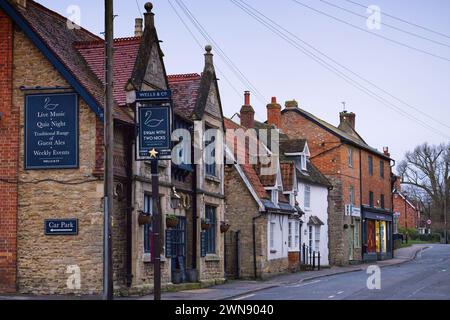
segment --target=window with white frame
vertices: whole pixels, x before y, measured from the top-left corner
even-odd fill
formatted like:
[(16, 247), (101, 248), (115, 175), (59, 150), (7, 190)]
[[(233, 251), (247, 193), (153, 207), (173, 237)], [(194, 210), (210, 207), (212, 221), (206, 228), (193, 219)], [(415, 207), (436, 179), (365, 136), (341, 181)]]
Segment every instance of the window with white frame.
[(301, 170), (306, 171), (307, 171), (307, 159), (306, 155), (302, 155), (300, 158), (300, 162)]
[(271, 200), (274, 204), (278, 204), (278, 190), (276, 189), (271, 191), (273, 192), (272, 193)]
[(314, 238), (315, 236), (314, 242), (315, 246), (314, 247), (314, 251), (319, 252), (320, 250), (320, 232), (321, 234), (320, 226), (315, 226), (315, 233)]
[(300, 224), (297, 220), (295, 223), (295, 231), (294, 235), (295, 239), (295, 247), (298, 248), (299, 248), (300, 236)]
[(312, 250), (313, 244), (313, 227), (311, 224), (308, 229), (309, 229), (309, 246), (310, 250)]
[(350, 204), (354, 206), (355, 204), (355, 196), (354, 187), (352, 186), (350, 186), (349, 191), (349, 196)]
[(348, 147), (348, 165), (349, 167), (353, 167), (353, 149), (352, 147)]
[(274, 235), (275, 229), (275, 222), (270, 222), (269, 229), (269, 240), (270, 250), (274, 250), (275, 248), (275, 239)]
[(311, 187), (309, 185), (305, 185), (304, 196), (304, 205), (305, 209), (310, 209), (311, 207)]

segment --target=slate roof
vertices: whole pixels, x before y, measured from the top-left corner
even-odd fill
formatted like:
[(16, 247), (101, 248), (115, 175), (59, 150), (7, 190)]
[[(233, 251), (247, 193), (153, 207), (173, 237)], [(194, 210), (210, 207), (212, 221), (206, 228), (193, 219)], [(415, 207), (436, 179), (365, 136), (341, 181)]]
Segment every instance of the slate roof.
[(280, 152), (285, 153), (300, 153), (304, 151), (307, 140), (305, 139), (286, 139), (280, 141)]
[[(99, 106), (103, 107), (104, 101), (104, 87), (101, 81), (91, 69), (87, 62), (77, 50), (74, 44), (78, 42), (98, 42), (104, 40), (84, 29), (71, 29), (67, 28), (67, 19), (59, 14), (48, 9), (32, 0), (28, 0), (26, 9), (20, 8), (15, 8), (15, 11), (20, 15), (33, 31), (46, 46), (59, 60), (71, 74), (89, 93)], [(132, 122), (131, 117), (123, 110), (116, 105), (114, 109), (114, 117), (125, 122)]]
[(298, 179), (307, 183), (319, 185), (328, 187), (332, 188), (332, 185), (328, 179), (308, 160), (307, 163), (307, 172), (300, 170), (297, 169), (297, 177)]
[(317, 225), (315, 226), (320, 225), (324, 225), (324, 223), (316, 216), (310, 216), (308, 223), (310, 225)]
[(322, 127), (326, 130), (335, 135), (346, 142), (375, 154), (383, 158), (391, 160), (390, 158), (383, 153), (374, 148), (371, 147), (354, 131), (355, 134), (351, 134), (342, 130), (335, 126), (325, 121), (302, 109), (297, 107), (298, 108), (294, 108), (284, 109), (282, 113), (293, 111), (298, 113)]

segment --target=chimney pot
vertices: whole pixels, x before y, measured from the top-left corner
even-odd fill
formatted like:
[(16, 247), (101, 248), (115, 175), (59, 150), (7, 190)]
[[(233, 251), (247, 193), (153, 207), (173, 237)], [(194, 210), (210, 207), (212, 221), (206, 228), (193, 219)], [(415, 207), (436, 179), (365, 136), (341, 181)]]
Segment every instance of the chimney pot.
[(390, 157), (389, 147), (384, 147), (383, 149), (383, 153), (387, 156)]
[(245, 97), (244, 105), (246, 106), (250, 106), (250, 91), (245, 91), (244, 95)]
[(268, 120), (267, 121), (269, 125), (272, 125), (278, 128), (281, 128), (281, 105), (278, 104), (277, 101), (276, 97), (272, 97), (271, 103), (267, 105), (267, 116)]
[(293, 101), (286, 101), (285, 105), (286, 109), (294, 109), (298, 108), (298, 102), (295, 100), (291, 100)]

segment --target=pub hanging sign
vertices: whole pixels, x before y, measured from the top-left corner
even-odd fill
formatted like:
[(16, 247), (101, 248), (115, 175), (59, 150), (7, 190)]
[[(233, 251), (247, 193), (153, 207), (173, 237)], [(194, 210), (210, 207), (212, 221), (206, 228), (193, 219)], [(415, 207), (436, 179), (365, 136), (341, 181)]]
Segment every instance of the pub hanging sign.
[(172, 119), (171, 100), (171, 91), (160, 91), (138, 92), (136, 97), (139, 97), (136, 107), (136, 126), (137, 130), (136, 149), (136, 161), (145, 161), (158, 159), (167, 160), (171, 160), (171, 123)]
[(25, 100), (25, 168), (27, 170), (52, 169), (74, 169), (79, 167), (78, 120), (78, 96), (74, 93), (66, 93), (62, 94), (46, 94), (26, 95)]

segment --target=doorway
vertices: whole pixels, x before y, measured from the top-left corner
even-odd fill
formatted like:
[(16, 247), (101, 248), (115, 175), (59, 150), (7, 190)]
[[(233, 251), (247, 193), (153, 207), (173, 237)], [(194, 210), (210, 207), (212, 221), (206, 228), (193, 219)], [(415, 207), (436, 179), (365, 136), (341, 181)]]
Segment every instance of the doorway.
[(187, 278), (186, 273), (186, 217), (178, 217), (178, 226), (174, 229), (170, 230), (171, 234), (171, 250), (172, 254), (171, 261), (171, 274), (173, 283), (179, 283), (186, 282)]

